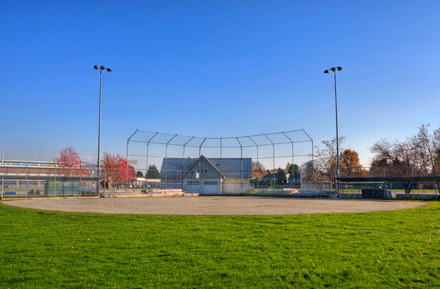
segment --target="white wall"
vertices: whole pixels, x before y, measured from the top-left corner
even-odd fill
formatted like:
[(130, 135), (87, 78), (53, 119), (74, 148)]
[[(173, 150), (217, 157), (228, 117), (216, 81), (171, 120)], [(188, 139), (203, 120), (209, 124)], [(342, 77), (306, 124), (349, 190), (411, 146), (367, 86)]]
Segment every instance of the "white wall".
[(241, 179), (242, 178), (238, 178), (234, 179), (230, 178), (229, 179), (225, 179), (223, 182), (223, 188), (222, 192), (223, 194), (232, 193), (249, 192), (250, 186), (250, 180), (249, 178), (245, 178)]

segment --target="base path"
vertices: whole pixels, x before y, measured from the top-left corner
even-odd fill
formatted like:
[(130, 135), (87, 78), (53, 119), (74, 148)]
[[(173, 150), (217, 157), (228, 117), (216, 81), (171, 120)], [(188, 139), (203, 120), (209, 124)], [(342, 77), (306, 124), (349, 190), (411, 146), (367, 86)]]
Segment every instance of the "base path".
[(165, 215), (283, 215), (329, 213), (362, 212), (409, 209), (427, 205), (423, 202), (404, 201), (370, 200), (321, 199), (290, 198), (272, 197), (226, 197), (213, 196), (211, 197), (166, 197), (156, 198), (152, 197), (112, 198), (81, 198), (59, 199), (41, 199), (10, 201), (2, 202), (6, 205), (44, 210), (74, 212), (116, 214), (142, 214)]

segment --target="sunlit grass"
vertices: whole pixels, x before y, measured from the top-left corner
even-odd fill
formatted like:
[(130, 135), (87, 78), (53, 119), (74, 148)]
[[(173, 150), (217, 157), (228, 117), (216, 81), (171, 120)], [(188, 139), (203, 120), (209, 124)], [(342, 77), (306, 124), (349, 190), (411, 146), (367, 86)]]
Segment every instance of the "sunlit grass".
[(408, 210), (381, 212), (286, 216), (163, 216), (109, 215), (51, 212), (17, 208), (0, 204), (0, 281), (0, 288), (89, 288), (208, 287), (239, 288), (248, 287), (278, 287), (318, 288), (322, 287), (389, 288), (409, 287), (420, 288), (440, 287), (440, 204), (433, 202), (426, 207)]

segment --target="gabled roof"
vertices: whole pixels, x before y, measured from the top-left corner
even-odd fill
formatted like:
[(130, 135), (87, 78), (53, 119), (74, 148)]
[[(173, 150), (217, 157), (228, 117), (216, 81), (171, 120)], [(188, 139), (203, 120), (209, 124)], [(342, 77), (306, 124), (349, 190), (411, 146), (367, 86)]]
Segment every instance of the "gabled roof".
[[(227, 178), (251, 178), (252, 176), (252, 158), (209, 158), (210, 163)], [(160, 178), (162, 179), (166, 178), (171, 179), (182, 179), (187, 170), (197, 162), (200, 158), (164, 158), (162, 162), (162, 166), (160, 170)]]
[(200, 162), (205, 161), (212, 169), (218, 173), (223, 177), (224, 177), (224, 173), (223, 175), (218, 168), (213, 164), (212, 163), (209, 159), (202, 155), (190, 166), (190, 168), (184, 173), (184, 177), (197, 166)]

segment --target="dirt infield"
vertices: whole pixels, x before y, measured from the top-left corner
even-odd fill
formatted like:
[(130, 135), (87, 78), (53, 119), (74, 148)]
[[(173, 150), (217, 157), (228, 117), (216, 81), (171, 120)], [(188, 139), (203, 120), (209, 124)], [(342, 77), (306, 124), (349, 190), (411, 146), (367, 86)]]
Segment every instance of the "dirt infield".
[(151, 198), (142, 197), (124, 198), (82, 198), (60, 199), (42, 199), (11, 201), (3, 202), (3, 204), (34, 209), (58, 211), (115, 214), (142, 214), (165, 215), (283, 215), (329, 213), (364, 212), (407, 209), (427, 205), (423, 202), (403, 201), (368, 200), (320, 199), (265, 197), (241, 197), (213, 196), (211, 197), (173, 197)]

